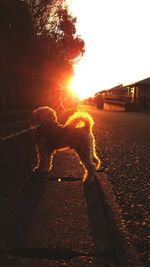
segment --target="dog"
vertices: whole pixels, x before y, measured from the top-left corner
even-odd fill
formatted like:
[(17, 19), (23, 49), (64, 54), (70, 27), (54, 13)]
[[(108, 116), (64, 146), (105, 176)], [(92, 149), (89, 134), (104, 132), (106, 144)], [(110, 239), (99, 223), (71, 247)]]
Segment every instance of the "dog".
[(33, 111), (32, 122), (32, 126), (36, 127), (34, 135), (35, 137), (38, 154), (38, 163), (33, 172), (49, 172), (52, 167), (53, 156), (56, 151), (68, 148), (75, 150), (77, 154), (84, 169), (84, 173), (82, 181), (85, 182), (93, 181), (95, 178), (95, 173), (100, 167), (101, 162), (99, 158), (96, 153), (95, 140), (92, 129), (93, 129), (94, 121), (91, 115), (84, 111), (78, 110), (69, 117), (64, 125), (63, 125), (58, 122), (56, 112), (51, 107), (43, 106), (45, 107), (40, 107)]

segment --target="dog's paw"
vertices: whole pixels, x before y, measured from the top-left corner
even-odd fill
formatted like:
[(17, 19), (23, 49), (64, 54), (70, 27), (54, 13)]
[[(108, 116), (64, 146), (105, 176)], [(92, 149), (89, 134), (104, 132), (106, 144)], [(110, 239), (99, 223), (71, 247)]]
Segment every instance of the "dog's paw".
[(46, 168), (41, 168), (38, 166), (34, 168), (33, 171), (35, 173), (43, 173), (48, 172), (50, 171)]
[(40, 173), (42, 170), (37, 166), (38, 167), (34, 167), (32, 171), (34, 172), (32, 173)]

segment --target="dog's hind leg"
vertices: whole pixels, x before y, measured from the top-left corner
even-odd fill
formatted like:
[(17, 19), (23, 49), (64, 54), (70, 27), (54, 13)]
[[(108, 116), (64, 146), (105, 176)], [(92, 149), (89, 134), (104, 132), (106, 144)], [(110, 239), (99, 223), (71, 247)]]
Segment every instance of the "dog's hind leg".
[(94, 177), (96, 170), (96, 165), (93, 161), (90, 153), (88, 154), (89, 153), (84, 153), (84, 154), (80, 152), (81, 153), (78, 153), (79, 156), (84, 169), (84, 174), (83, 179), (82, 181), (84, 182), (89, 181), (93, 181), (95, 177)]
[(93, 163), (89, 161), (89, 162), (85, 160), (84, 159), (83, 165), (84, 163), (85, 172), (83, 178), (83, 182), (89, 181), (93, 181), (95, 179), (96, 165)]
[(101, 161), (100, 160), (96, 154), (94, 154), (93, 157), (93, 161), (96, 165), (96, 170), (98, 170), (99, 169), (101, 165)]
[(92, 160), (96, 165), (96, 170), (98, 170), (100, 168), (101, 164), (100, 158), (97, 156), (96, 149), (95, 140), (93, 136), (93, 139), (91, 143), (90, 142), (91, 147), (90, 145), (91, 149), (89, 150), (92, 152), (90, 152), (92, 155)]
[(95, 179), (96, 165), (94, 163), (90, 162), (85, 162), (84, 160), (85, 172), (85, 173), (83, 177), (83, 182), (89, 181), (93, 181)]

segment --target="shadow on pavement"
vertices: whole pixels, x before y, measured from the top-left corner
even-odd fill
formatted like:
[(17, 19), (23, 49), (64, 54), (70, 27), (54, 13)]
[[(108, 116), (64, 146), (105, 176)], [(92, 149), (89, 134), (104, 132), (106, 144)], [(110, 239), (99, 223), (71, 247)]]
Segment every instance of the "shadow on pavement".
[(108, 231), (108, 225), (107, 225), (105, 217), (103, 204), (99, 189), (99, 184), (97, 180), (93, 183), (87, 184), (85, 184), (83, 188), (84, 194), (87, 204), (87, 213), (89, 221), (91, 228), (91, 232), (95, 246), (95, 251), (94, 253), (96, 257), (96, 266), (99, 267), (101, 262), (100, 261), (101, 258), (108, 259), (112, 262), (113, 266), (118, 266), (115, 261), (114, 258), (114, 253), (112, 241), (110, 235)]

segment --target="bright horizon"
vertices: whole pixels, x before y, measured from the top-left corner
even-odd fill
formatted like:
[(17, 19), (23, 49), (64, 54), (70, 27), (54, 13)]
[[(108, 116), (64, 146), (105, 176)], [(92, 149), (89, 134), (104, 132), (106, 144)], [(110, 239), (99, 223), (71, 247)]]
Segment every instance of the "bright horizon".
[(149, 14), (150, 4), (149, 0), (95, 0), (91, 1), (83, 0), (67, 0), (71, 9), (73, 16), (77, 17), (77, 25), (76, 23), (77, 32), (85, 42), (85, 53), (78, 64), (75, 67), (75, 73), (71, 88), (78, 94), (80, 98), (86, 98), (92, 96), (97, 92), (106, 89), (108, 89), (119, 84), (127, 84), (146, 78), (150, 76), (150, 36), (149, 34), (150, 18)]

